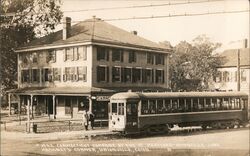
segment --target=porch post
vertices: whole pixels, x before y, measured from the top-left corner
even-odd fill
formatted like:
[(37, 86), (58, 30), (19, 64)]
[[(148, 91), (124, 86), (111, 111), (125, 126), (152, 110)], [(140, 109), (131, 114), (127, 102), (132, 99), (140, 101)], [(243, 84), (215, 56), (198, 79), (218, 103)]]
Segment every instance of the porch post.
[(27, 122), (28, 126), (27, 124), (28, 132), (29, 134), (30, 132), (30, 101), (31, 100), (27, 99), (28, 106), (27, 107), (27, 118), (28, 116), (27, 120), (28, 118), (28, 124)]
[(31, 118), (33, 119), (34, 118), (33, 111), (33, 96), (32, 94), (30, 99), (31, 103)]
[(56, 119), (55, 110), (56, 112), (55, 105), (55, 95), (52, 96), (53, 102), (53, 118)]
[(11, 113), (11, 93), (8, 93), (8, 100), (9, 110), (9, 114), (8, 114), (10, 117)]
[(20, 122), (21, 120), (21, 116), (20, 118), (21, 110), (21, 100), (20, 95), (17, 95), (18, 99), (18, 118)]
[(89, 112), (92, 112), (92, 98), (90, 94), (89, 99)]

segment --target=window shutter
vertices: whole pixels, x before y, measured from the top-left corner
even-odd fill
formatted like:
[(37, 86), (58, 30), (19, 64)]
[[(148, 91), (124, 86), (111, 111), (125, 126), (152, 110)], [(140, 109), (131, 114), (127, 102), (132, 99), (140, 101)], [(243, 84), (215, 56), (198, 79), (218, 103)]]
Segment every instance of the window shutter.
[(120, 51), (121, 59), (120, 61), (123, 62), (123, 57), (124, 59), (123, 54), (124, 54), (122, 50)]
[(107, 57), (106, 60), (109, 61), (109, 49), (105, 49), (106, 57)]
[(164, 69), (163, 71), (162, 69), (162, 83), (166, 82), (165, 81)]
[(85, 46), (83, 46), (83, 60), (87, 60), (87, 47)]

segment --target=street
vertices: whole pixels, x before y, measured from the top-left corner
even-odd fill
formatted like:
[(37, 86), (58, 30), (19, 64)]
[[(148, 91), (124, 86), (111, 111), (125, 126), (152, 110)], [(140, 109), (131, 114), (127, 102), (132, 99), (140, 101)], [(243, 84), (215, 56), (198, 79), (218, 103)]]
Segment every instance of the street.
[(150, 156), (155, 155), (202, 155), (206, 156), (223, 155), (233, 155), (231, 156), (240, 155), (245, 156), (249, 155), (249, 128), (242, 128), (244, 129), (222, 130), (210, 131), (177, 135), (163, 135), (140, 137), (125, 137), (117, 138), (108, 136), (104, 136), (93, 138), (83, 138), (81, 134), (73, 135), (74, 132), (57, 133), (57, 139), (55, 133), (41, 134), (23, 134), (19, 133), (15, 135), (16, 132), (1, 132), (1, 155), (54, 155), (135, 155), (137, 156), (146, 155)]

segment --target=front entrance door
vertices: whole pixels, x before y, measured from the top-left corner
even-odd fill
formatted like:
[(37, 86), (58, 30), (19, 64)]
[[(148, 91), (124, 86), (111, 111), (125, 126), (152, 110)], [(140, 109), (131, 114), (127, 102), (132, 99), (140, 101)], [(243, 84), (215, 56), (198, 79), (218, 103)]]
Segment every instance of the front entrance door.
[(129, 131), (137, 131), (138, 129), (138, 106), (137, 102), (127, 102), (126, 107), (126, 121), (127, 119), (126, 130)]
[(73, 116), (73, 112), (72, 103), (72, 99), (70, 97), (66, 97), (68, 98), (65, 98), (65, 115), (71, 115), (72, 118)]

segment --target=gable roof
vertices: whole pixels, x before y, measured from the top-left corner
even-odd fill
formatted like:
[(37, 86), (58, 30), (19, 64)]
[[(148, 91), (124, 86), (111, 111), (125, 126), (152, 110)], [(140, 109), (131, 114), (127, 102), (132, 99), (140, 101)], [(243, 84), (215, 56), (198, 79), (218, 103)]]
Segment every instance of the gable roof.
[(65, 40), (62, 39), (62, 30), (55, 32), (43, 37), (33, 41), (17, 49), (17, 50), (33, 48), (40, 47), (44, 47), (54, 45), (64, 45), (76, 43), (92, 42), (93, 43), (105, 43), (119, 45), (123, 45), (131, 47), (135, 47), (148, 49), (166, 51), (170, 52), (170, 47), (169, 49), (161, 45), (138, 36), (110, 24), (101, 20), (102, 19), (93, 18), (95, 19), (89, 19), (79, 23), (72, 26), (71, 25), (70, 33), (70, 37), (69, 37)]
[[(221, 67), (236, 67), (238, 62), (238, 54), (237, 49), (228, 49), (230, 50), (225, 50), (224, 52), (220, 54), (220, 56), (223, 60), (223, 65), (222, 63)], [(243, 66), (250, 66), (250, 49), (248, 48), (244, 48), (246, 49), (240, 49), (240, 65)]]

